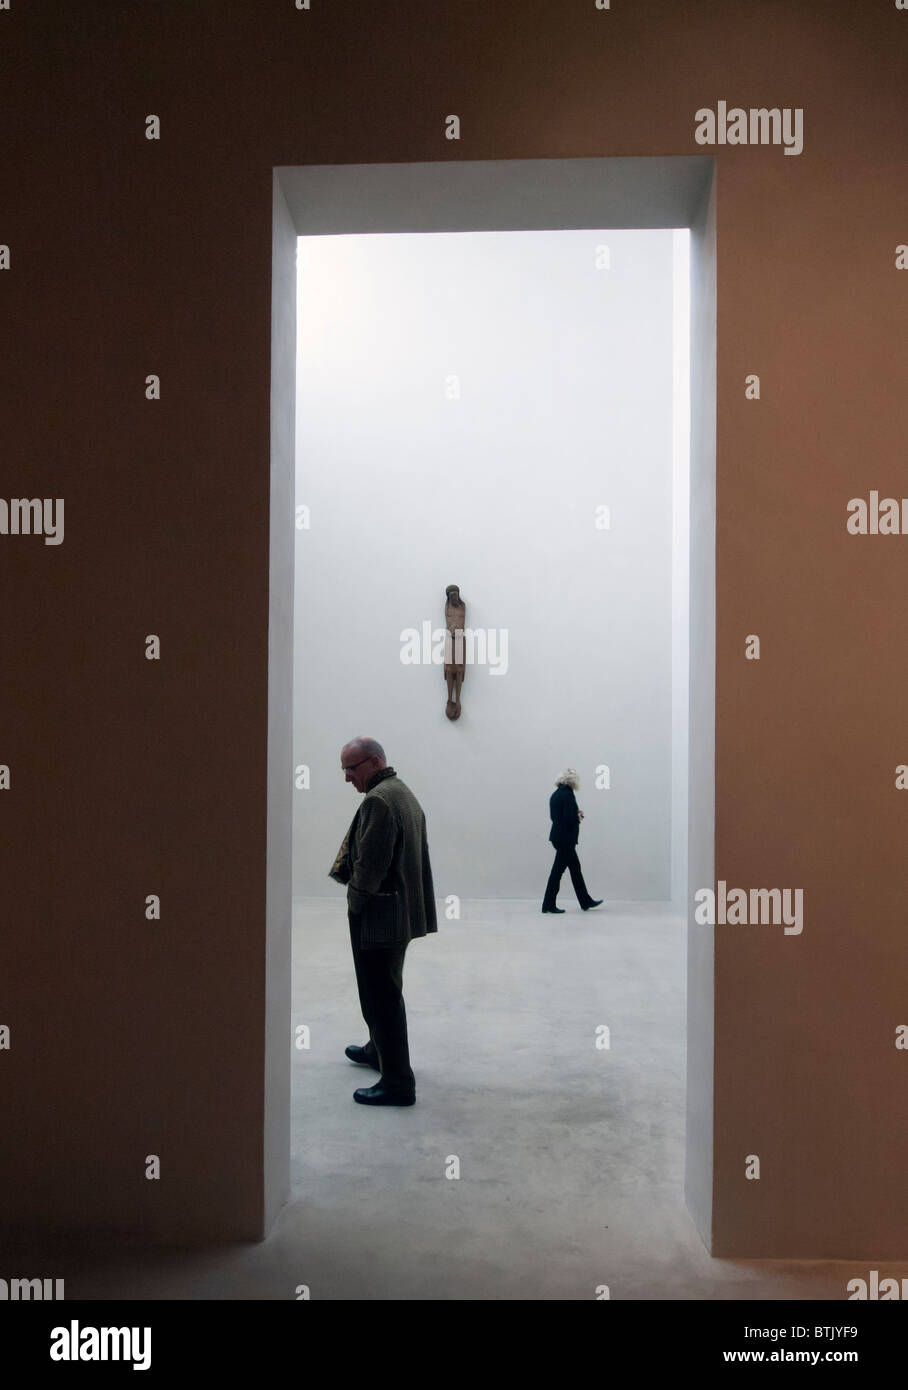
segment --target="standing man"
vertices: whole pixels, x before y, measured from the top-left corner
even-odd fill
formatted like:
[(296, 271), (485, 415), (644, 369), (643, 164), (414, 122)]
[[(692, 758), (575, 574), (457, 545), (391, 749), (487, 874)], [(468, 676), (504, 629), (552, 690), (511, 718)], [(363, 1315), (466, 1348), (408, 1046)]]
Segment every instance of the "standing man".
[(437, 931), (436, 909), (427, 842), (425, 816), (415, 796), (387, 764), (384, 750), (373, 738), (359, 737), (344, 745), (340, 759), (345, 778), (364, 798), (353, 820), (329, 875), (346, 886), (352, 952), (362, 1013), (369, 1030), (369, 1042), (364, 1046), (349, 1045), (345, 1054), (351, 1059), (381, 1072), (379, 1083), (353, 1092), (358, 1103), (377, 1105), (412, 1105), (415, 1101), (415, 1077), (410, 1065), (402, 980), (405, 952), (410, 940)]

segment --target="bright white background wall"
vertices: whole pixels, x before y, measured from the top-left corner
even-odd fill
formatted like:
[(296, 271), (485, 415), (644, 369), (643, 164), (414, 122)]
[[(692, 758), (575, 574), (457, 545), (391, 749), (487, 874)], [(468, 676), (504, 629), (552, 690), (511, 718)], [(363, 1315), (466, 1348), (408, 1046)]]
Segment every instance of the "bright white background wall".
[[(294, 762), (310, 768), (310, 790), (294, 792), (294, 892), (343, 897), (326, 873), (359, 799), (339, 773), (339, 748), (356, 733), (373, 734), (426, 810), (437, 894), (541, 898), (550, 863), (548, 798), (560, 768), (572, 764), (581, 772), (581, 859), (590, 891), (614, 899), (668, 899), (672, 890), (672, 231), (652, 230), (338, 236), (300, 238), (296, 502), (309, 508), (309, 528), (296, 531)], [(468, 668), (460, 721), (447, 721), (442, 667), (400, 663), (402, 630), (443, 625), (444, 588), (460, 584), (471, 628), (508, 629), (508, 673)], [(595, 768), (610, 766), (611, 790), (595, 790)], [(611, 530), (596, 529), (596, 507), (611, 507)], [(597, 269), (597, 247), (610, 250), (610, 269)], [(445, 395), (450, 375), (459, 377), (460, 399)], [(561, 905), (572, 897), (566, 877)]]

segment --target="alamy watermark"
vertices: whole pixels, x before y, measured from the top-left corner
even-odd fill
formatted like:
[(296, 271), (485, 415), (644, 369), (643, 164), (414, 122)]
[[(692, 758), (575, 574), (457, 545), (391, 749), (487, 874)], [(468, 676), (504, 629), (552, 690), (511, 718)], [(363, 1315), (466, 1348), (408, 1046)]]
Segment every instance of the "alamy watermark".
[(699, 108), (695, 114), (695, 141), (702, 145), (784, 145), (785, 156), (797, 156), (803, 152), (803, 108), (729, 108), (725, 100), (719, 100), (715, 113), (711, 108)]
[(47, 1301), (64, 1299), (64, 1280), (60, 1278), (53, 1279), (49, 1278), (14, 1278), (7, 1280), (0, 1278), (0, 1301)]
[(699, 888), (693, 896), (697, 906), (694, 917), (695, 923), (703, 925), (784, 925), (784, 935), (802, 934), (803, 926), (803, 889), (760, 888), (747, 890), (740, 888), (727, 889), (726, 881), (719, 880), (716, 893), (710, 888)]
[(402, 664), (425, 665), (488, 665), (490, 675), (504, 675), (508, 670), (508, 629), (456, 629), (453, 633), (447, 628), (433, 628), (431, 622), (427, 620), (421, 624), (421, 630), (411, 627), (400, 632), (401, 649), (400, 658)]
[(51, 1330), (49, 1354), (51, 1359), (58, 1362), (87, 1361), (132, 1361), (134, 1370), (148, 1370), (151, 1364), (151, 1326), (120, 1327), (81, 1325), (78, 1320), (71, 1320), (69, 1327), (59, 1325)]
[(847, 504), (849, 514), (845, 529), (852, 535), (908, 535), (908, 498), (880, 497), (878, 489), (869, 491), (869, 501), (859, 497), (850, 499)]
[(908, 1277), (885, 1277), (880, 1279), (879, 1270), (871, 1269), (866, 1280), (862, 1277), (853, 1278), (847, 1282), (846, 1287), (850, 1301), (881, 1301), (908, 1300)]
[[(25, 499), (15, 498), (8, 501), (0, 498), (0, 535), (44, 535), (45, 545), (60, 545), (64, 538), (64, 499), (39, 498)], [(54, 503), (57, 509), (55, 517)]]

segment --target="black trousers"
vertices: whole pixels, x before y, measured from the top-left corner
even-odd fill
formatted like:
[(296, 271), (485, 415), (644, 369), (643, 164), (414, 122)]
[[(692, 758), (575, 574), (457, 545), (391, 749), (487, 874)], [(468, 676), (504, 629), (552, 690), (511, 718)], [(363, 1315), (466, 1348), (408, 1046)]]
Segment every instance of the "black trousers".
[(361, 1010), (369, 1031), (371, 1048), (376, 1052), (383, 1084), (411, 1091), (415, 1084), (415, 1077), (410, 1065), (406, 1013), (402, 991), (404, 961), (407, 943), (400, 947), (375, 947), (363, 950), (360, 943), (360, 914), (348, 913), (350, 936)]
[(557, 848), (555, 858), (546, 888), (543, 903), (544, 908), (556, 907), (556, 898), (565, 868), (569, 869), (573, 887), (580, 905), (585, 908), (593, 901), (586, 888), (577, 852), (576, 846)]

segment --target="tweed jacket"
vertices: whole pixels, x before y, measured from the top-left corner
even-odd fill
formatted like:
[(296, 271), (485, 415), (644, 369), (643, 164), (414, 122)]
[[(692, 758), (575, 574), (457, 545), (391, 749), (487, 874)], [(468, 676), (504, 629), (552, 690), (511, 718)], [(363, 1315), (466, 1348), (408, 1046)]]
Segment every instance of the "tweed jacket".
[(558, 785), (550, 798), (550, 814), (552, 822), (549, 839), (556, 849), (567, 849), (577, 844), (579, 839), (579, 826), (578, 807), (573, 789), (567, 784)]
[(361, 912), (368, 907), (370, 895), (397, 890), (401, 897), (406, 928), (406, 941), (437, 931), (436, 907), (427, 840), (425, 815), (414, 794), (397, 776), (393, 767), (380, 770), (370, 782), (347, 836), (347, 861), (350, 871), (347, 898), (350, 913)]

